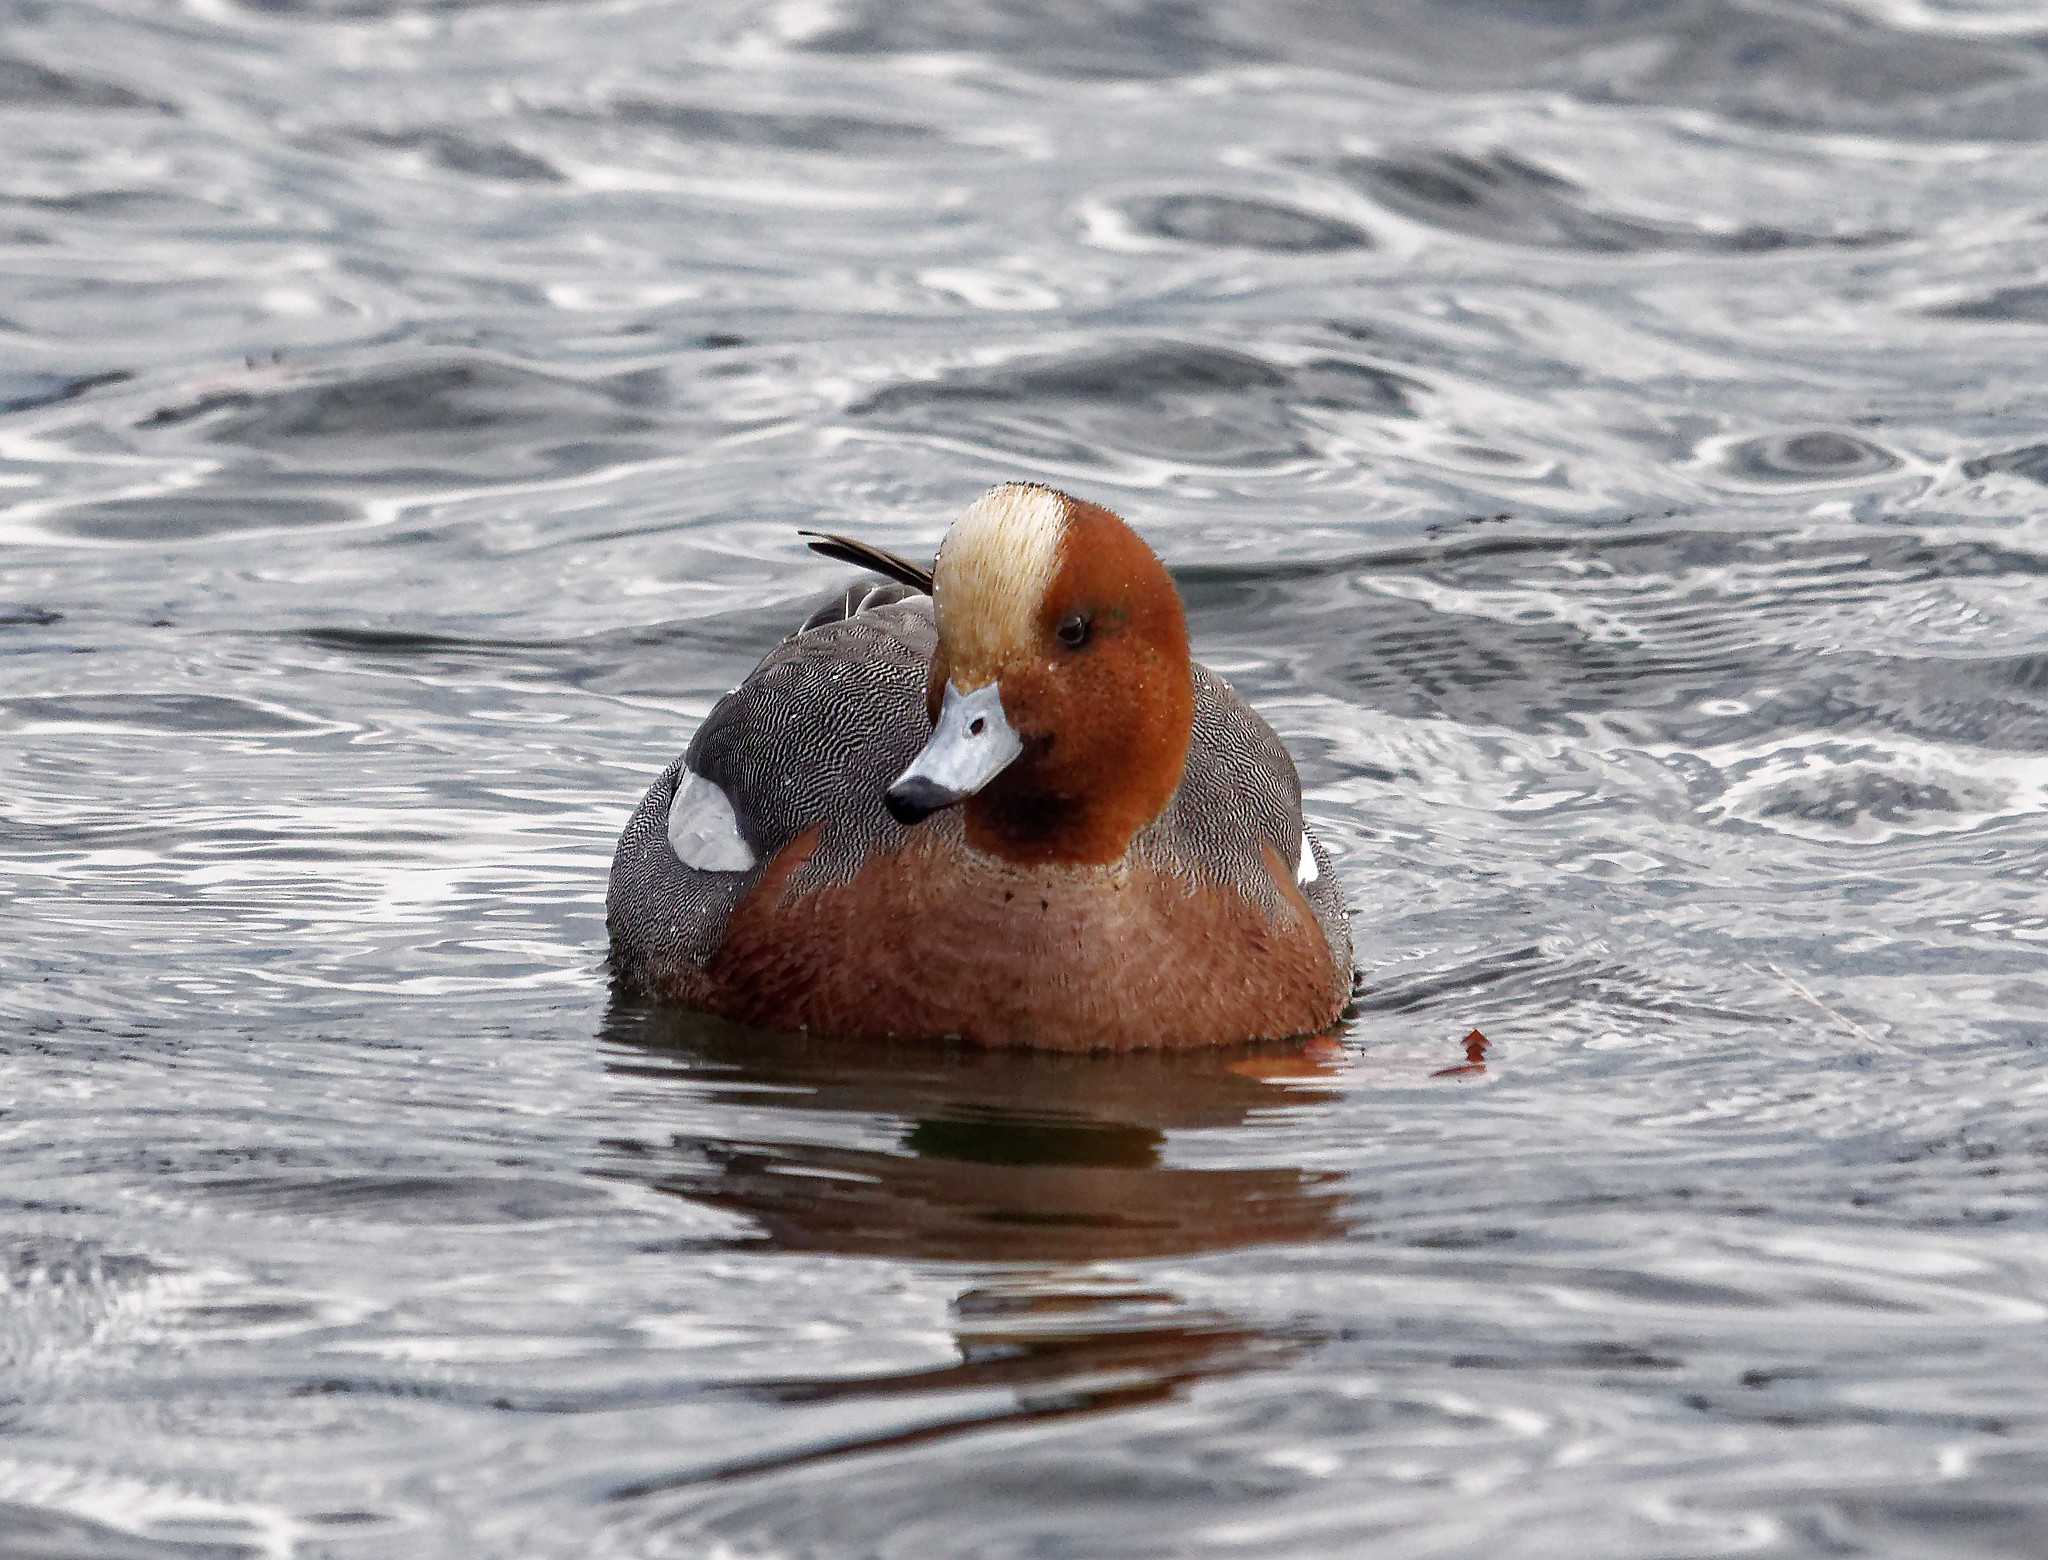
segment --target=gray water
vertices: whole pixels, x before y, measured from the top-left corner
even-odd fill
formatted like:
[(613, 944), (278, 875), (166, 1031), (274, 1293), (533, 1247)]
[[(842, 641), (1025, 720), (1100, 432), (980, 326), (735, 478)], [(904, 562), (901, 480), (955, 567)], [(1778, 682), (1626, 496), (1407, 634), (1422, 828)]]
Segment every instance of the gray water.
[[(1637, 0), (1190, 4), (0, 0), (0, 1554), (51, 1557), (2028, 1555), (2048, 1554), (2048, 386), (2048, 20), (2022, 0)], [(975, 492), (1012, 476), (1051, 480), (1123, 510), (1177, 569), (1198, 643), (1288, 738), (1354, 904), (1365, 991), (1336, 1044), (1242, 1054), (1052, 1060), (801, 1044), (613, 1002), (603, 968), (603, 874), (625, 814), (711, 702), (845, 574), (801, 550), (804, 524), (923, 553)]]

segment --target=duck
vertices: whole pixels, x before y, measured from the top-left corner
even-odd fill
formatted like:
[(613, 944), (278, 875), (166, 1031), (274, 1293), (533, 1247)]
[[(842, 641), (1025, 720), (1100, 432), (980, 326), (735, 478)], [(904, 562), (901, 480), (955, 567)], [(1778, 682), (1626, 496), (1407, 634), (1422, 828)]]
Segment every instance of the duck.
[(1014, 481), (990, 489), (950, 523), (929, 570), (857, 538), (808, 532), (813, 549), (874, 574), (809, 617), (713, 708), (632, 813), (615, 850), (606, 898), (611, 968), (618, 988), (757, 1028), (853, 1041), (933, 1041), (1072, 1052), (1215, 1046), (1327, 1034), (1344, 1014), (1354, 984), (1348, 912), (1331, 856), (1304, 818), (1297, 768), (1272, 728), (1217, 674), (1192, 659), (1183, 603), (1163, 562), (1117, 513), (1048, 486)]

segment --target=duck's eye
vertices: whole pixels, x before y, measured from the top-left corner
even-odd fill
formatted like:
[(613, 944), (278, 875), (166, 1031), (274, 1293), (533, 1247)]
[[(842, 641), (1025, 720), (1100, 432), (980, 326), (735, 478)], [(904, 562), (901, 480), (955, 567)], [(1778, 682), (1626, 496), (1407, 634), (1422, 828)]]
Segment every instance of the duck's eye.
[(1078, 649), (1088, 641), (1091, 631), (1091, 620), (1086, 614), (1077, 612), (1064, 617), (1057, 626), (1056, 633), (1061, 643), (1071, 649)]

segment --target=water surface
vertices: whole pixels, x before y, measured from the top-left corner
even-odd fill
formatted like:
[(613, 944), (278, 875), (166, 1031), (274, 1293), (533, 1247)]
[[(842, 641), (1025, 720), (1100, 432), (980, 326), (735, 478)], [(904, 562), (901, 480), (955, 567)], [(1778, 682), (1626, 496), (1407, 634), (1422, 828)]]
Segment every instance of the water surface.
[[(0, 0), (0, 1272), (0, 1553), (39, 1557), (868, 1555), (2030, 1555), (2048, 1549), (2048, 974), (2048, 282), (2048, 25), (2018, 0), (1634, 0), (1568, 5), (653, 4), (651, 0)], [(716, 697), (844, 575), (801, 550), (796, 526), (850, 530), (915, 553), (984, 485), (1049, 479), (1125, 511), (1177, 569), (1199, 647), (1287, 736), (1355, 907), (1365, 993), (1335, 1044), (1181, 1058), (992, 1058), (922, 1047), (856, 1055), (613, 1002), (602, 970), (604, 868), (628, 809)]]

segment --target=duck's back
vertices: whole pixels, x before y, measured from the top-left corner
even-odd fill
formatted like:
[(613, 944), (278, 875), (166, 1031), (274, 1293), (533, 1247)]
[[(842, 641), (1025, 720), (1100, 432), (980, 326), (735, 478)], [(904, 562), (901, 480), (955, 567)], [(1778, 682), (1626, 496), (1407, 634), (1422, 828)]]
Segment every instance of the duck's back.
[(1353, 967), (1347, 910), (1329, 855), (1305, 823), (1297, 769), (1275, 731), (1223, 678), (1195, 662), (1195, 715), (1186, 768), (1168, 811), (1135, 842), (1139, 849), (1156, 851), (1161, 862), (1242, 893), (1266, 910), (1279, 911), (1268, 853), (1276, 854), (1316, 919), (1348, 997)]
[[(888, 815), (883, 793), (930, 735), (925, 683), (937, 639), (930, 598), (888, 587), (855, 591), (781, 644), (705, 718), (686, 751), (651, 787), (628, 824), (614, 858), (607, 904), (614, 969), (627, 985), (760, 1024), (891, 1033), (924, 1032), (934, 1021), (932, 1005), (913, 1022), (879, 1009), (865, 1025), (848, 1023), (848, 1006), (867, 990), (881, 1007), (905, 997), (919, 974), (921, 937), (956, 935), (968, 921), (993, 932), (1001, 915), (915, 923), (894, 912), (905, 875), (942, 875), (970, 857), (954, 812), (906, 827)], [(1263, 946), (1268, 922), (1298, 944), (1302, 907), (1313, 917), (1312, 952), (1330, 987), (1302, 1009), (1323, 1015), (1313, 1023), (1248, 1030), (1233, 1038), (1319, 1027), (1341, 1006), (1352, 976), (1350, 942), (1342, 897), (1328, 859), (1303, 826), (1296, 770), (1272, 729), (1222, 679), (1195, 665), (1195, 717), (1186, 767), (1172, 803), (1133, 843), (1130, 868), (1148, 881), (1155, 921), (1132, 947), (1159, 946), (1179, 900), (1244, 904), (1245, 916), (1190, 931), (1191, 979), (1229, 985), (1228, 950), (1191, 946), (1227, 924), (1230, 938)], [(1130, 979), (1133, 1002), (1147, 981), (1178, 977), (1170, 970), (1116, 970), (1115, 921), (1091, 914), (1076, 922), (1066, 941), (1085, 940), (1090, 981)], [(1087, 1045), (1086, 1035), (1018, 1041), (1013, 1033), (977, 1035), (971, 1010), (935, 1031), (1008, 1043)], [(898, 881), (871, 917), (847, 913), (845, 892), (855, 882)], [(1009, 947), (988, 952), (1053, 963), (1060, 952), (1035, 946), (1021, 922)], [(969, 870), (958, 874), (964, 893), (1015, 894), (1018, 885)], [(749, 942), (748, 968), (772, 964), (769, 998), (734, 967), (737, 941)], [(1039, 972), (1050, 1002), (1080, 971), (1045, 967)], [(1116, 989), (1079, 1004), (1098, 1028)], [(837, 905), (809, 920), (806, 907)], [(883, 970), (878, 952), (900, 951)]]
[[(685, 1001), (699, 1001), (704, 967), (718, 949), (733, 912), (779, 853), (808, 828), (820, 829), (806, 876), (845, 882), (871, 854), (900, 846), (905, 831), (886, 813), (885, 786), (916, 754), (928, 731), (924, 685), (936, 641), (931, 598), (885, 587), (848, 593), (835, 612), (816, 614), (711, 710), (684, 752), (653, 784), (629, 821), (615, 853), (606, 900), (614, 970), (629, 983)], [(746, 866), (702, 867), (720, 860), (709, 838), (695, 850), (672, 829), (676, 793), (684, 785), (716, 787), (742, 845)], [(705, 807), (706, 832), (727, 826), (716, 798)]]

